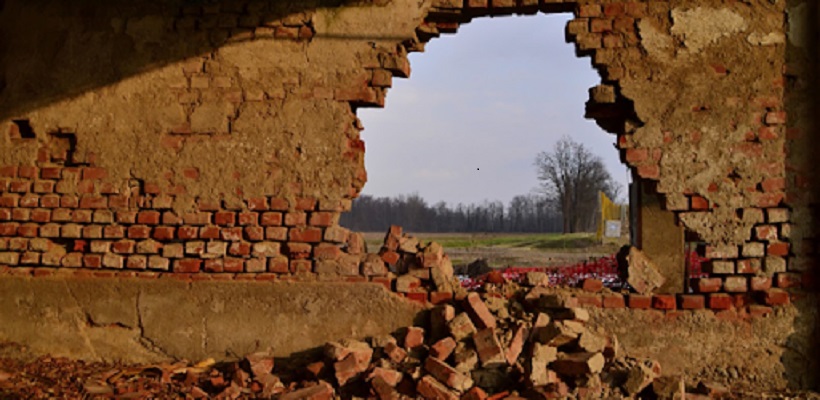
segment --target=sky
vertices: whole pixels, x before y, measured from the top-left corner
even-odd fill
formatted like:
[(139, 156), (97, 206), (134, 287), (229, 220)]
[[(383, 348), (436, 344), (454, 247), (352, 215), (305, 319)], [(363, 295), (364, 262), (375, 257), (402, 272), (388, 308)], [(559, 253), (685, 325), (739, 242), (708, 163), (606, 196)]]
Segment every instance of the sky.
[(557, 140), (566, 134), (603, 159), (613, 178), (623, 186), (622, 193), (626, 191), (627, 173), (613, 144), (616, 137), (600, 129), (594, 121), (582, 118), (589, 88), (600, 83), (600, 76), (592, 69), (590, 57), (575, 57), (573, 45), (564, 42), (564, 27), (571, 14), (548, 15), (539, 16), (480, 18), (461, 26), (456, 35), (443, 35), (427, 44), (425, 53), (410, 53), (411, 75), (409, 79), (394, 78), (392, 88), (388, 91), (385, 109), (358, 109), (358, 115), (365, 127), (362, 137), (366, 144), (365, 162), (369, 179), (361, 193), (376, 196), (389, 196), (418, 193), (430, 204), (443, 201), (451, 205), (499, 200), (506, 204), (516, 195), (530, 193), (539, 184), (533, 163), (538, 152), (551, 150)]

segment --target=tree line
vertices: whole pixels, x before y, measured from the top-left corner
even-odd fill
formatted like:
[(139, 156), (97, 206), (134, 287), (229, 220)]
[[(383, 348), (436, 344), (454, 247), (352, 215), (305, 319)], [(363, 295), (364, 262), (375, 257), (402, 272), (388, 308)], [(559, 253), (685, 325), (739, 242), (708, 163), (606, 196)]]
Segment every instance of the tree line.
[(542, 152), (537, 155), (533, 165), (538, 173), (538, 186), (531, 194), (515, 196), (506, 207), (501, 201), (487, 201), (477, 204), (451, 206), (443, 202), (430, 205), (417, 193), (392, 197), (377, 197), (363, 195), (354, 201), (351, 211), (343, 214), (340, 223), (348, 228), (359, 231), (384, 231), (391, 225), (400, 225), (411, 231), (422, 232), (516, 232), (526, 233), (543, 232), (558, 232), (569, 233), (595, 230), (599, 211), (599, 193), (603, 192), (611, 199), (617, 199), (621, 188), (611, 177), (600, 157), (592, 153), (580, 143), (564, 136), (556, 144), (551, 152)]
[(550, 206), (550, 202), (545, 196), (534, 194), (515, 196), (506, 207), (501, 201), (485, 201), (479, 204), (458, 204), (453, 207), (442, 201), (431, 205), (416, 193), (391, 197), (378, 197), (363, 195), (354, 201), (350, 211), (342, 215), (340, 225), (358, 231), (386, 231), (390, 225), (402, 225), (406, 230), (418, 232), (460, 232), (464, 233), (483, 232), (526, 232), (560, 232), (562, 228), (561, 215)]

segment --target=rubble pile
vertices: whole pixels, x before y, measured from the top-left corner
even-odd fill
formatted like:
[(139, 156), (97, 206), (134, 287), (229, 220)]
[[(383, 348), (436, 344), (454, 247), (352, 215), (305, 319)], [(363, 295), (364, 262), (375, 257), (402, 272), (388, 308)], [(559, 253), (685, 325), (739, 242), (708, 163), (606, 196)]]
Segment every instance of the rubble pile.
[[(367, 398), (390, 399), (415, 398), (433, 399), (600, 398), (698, 398), (686, 393), (682, 377), (662, 377), (660, 365), (656, 361), (631, 359), (620, 354), (617, 340), (614, 336), (586, 327), (589, 313), (575, 304), (576, 299), (544, 287), (533, 287), (508, 299), (495, 293), (469, 293), (460, 300), (431, 308), (426, 326), (411, 326), (387, 336), (369, 338), (365, 341), (348, 339), (327, 343), (319, 357), (296, 373), (282, 378), (274, 373), (274, 358), (271, 352), (254, 353), (237, 362), (216, 365), (209, 361), (190, 367), (178, 364), (161, 368), (154, 366), (141, 370), (161, 381), (186, 383), (190, 389), (185, 394), (193, 398), (233, 398), (244, 397), (292, 399)], [(112, 383), (124, 373), (119, 371), (91, 378), (86, 384), (87, 394), (113, 394), (121, 391)]]
[(462, 294), (467, 293), (454, 274), (453, 264), (445, 253), (443, 246), (435, 242), (423, 243), (413, 236), (402, 233), (402, 227), (394, 225), (390, 227), (385, 237), (383, 245), (378, 254), (382, 261), (393, 276), (395, 276), (395, 291), (413, 299), (415, 294), (425, 299), (428, 292), (436, 293), (445, 298), (452, 298), (452, 294)]

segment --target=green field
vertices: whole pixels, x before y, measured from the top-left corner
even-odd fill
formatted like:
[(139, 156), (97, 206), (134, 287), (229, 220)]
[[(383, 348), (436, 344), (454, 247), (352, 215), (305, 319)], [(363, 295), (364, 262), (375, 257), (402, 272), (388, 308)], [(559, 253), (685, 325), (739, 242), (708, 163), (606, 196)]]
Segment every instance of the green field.
[[(534, 234), (496, 233), (408, 233), (424, 242), (433, 241), (440, 243), (455, 264), (467, 264), (479, 258), (486, 259), (492, 266), (503, 267), (511, 265), (522, 266), (536, 266), (563, 265), (616, 253), (620, 247), (627, 243), (627, 239), (609, 240), (605, 243), (597, 242), (592, 233), (559, 234), (555, 233)], [(369, 251), (376, 252), (382, 245), (384, 233), (365, 233)]]

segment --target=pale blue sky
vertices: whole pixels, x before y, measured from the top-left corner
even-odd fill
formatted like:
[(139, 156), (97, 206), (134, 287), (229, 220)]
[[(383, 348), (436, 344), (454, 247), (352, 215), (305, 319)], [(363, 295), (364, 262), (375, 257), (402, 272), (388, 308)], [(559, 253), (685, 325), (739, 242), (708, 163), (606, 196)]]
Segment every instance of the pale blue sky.
[(450, 204), (500, 200), (507, 204), (513, 196), (530, 192), (538, 183), (533, 162), (538, 152), (550, 149), (562, 135), (567, 134), (603, 158), (612, 176), (626, 188), (627, 174), (613, 145), (615, 136), (605, 132), (592, 121), (582, 118), (589, 88), (601, 82), (588, 57), (576, 58), (572, 45), (564, 42), (564, 27), (570, 14), (517, 17), (480, 18), (462, 26), (456, 35), (445, 35), (428, 43), (425, 53), (410, 54), (412, 71), (410, 79), (394, 79), (388, 94), (385, 109), (361, 109), (357, 112), (365, 127), (362, 137), (366, 143), (365, 161), (369, 179), (362, 193), (378, 196), (391, 196), (416, 192), (430, 203), (445, 201)]

